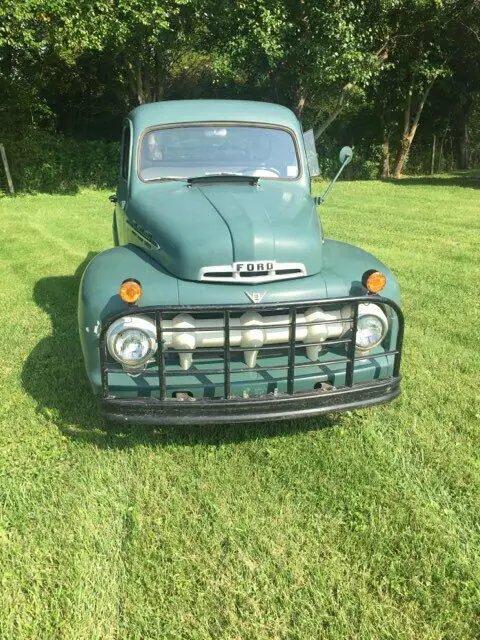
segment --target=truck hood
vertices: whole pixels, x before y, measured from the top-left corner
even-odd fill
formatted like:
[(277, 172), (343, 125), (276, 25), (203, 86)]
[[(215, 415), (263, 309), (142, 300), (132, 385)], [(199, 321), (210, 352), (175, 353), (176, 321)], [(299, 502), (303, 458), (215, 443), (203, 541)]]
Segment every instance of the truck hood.
[(181, 279), (200, 280), (200, 271), (206, 267), (231, 266), (233, 262), (270, 261), (278, 263), (302, 263), (305, 268), (305, 276), (317, 273), (322, 269), (322, 241), (320, 224), (313, 201), (303, 185), (273, 181), (262, 181), (257, 185), (226, 183), (205, 184), (188, 186), (182, 182), (168, 182), (152, 185), (128, 203), (127, 218), (134, 228), (154, 240), (157, 248), (148, 250), (151, 256), (171, 273)]

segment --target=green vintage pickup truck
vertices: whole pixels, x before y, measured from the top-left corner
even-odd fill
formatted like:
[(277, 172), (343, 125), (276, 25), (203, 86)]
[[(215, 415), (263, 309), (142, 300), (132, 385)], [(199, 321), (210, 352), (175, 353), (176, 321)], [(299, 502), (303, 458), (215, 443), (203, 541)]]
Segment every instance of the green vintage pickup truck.
[[(311, 178), (317, 171), (311, 132), (303, 133), (300, 122), (289, 109), (273, 104), (246, 101), (192, 100), (145, 104), (133, 110), (124, 122), (118, 191), (111, 199), (115, 204), (113, 231), (114, 246), (93, 258), (83, 275), (79, 295), (79, 330), (87, 373), (105, 421), (151, 424), (222, 423), (274, 420), (366, 407), (394, 399), (400, 392), (400, 363), (404, 321), (399, 305), (399, 289), (393, 274), (373, 256), (354, 246), (324, 237), (316, 206), (324, 200), (311, 196)], [(351, 160), (350, 148), (341, 151), (341, 169)]]

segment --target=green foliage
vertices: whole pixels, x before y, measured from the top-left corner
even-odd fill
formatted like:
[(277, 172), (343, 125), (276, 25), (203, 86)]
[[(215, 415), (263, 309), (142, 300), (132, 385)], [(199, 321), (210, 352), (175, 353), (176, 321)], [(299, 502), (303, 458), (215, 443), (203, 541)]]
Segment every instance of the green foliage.
[[(20, 138), (25, 128), (58, 132), (70, 138), (116, 140), (125, 114), (138, 103), (175, 98), (243, 98), (279, 102), (297, 111), (306, 129), (313, 126), (321, 144), (333, 150), (321, 154), (327, 176), (336, 157), (336, 146), (346, 143), (359, 147), (356, 166), (351, 166), (350, 175), (377, 175), (373, 163), (383, 164), (377, 150), (388, 136), (392, 158), (405, 141), (405, 119), (408, 106), (410, 131), (426, 91), (431, 85), (409, 157), (411, 171), (427, 165), (426, 159), (433, 135), (447, 140), (452, 166), (465, 151), (465, 125), (473, 112), (474, 96), (480, 92), (480, 13), (478, 0), (371, 0), (267, 0), (146, 0), (87, 0), (5, 0), (0, 6), (0, 136), (12, 138), (15, 130)], [(32, 183), (37, 170), (17, 167), (16, 172), (26, 173)], [(59, 184), (71, 179), (58, 177)], [(453, 141), (444, 133), (449, 128)]]
[[(378, 178), (381, 153), (380, 147), (356, 145), (354, 149), (354, 156), (352, 162), (346, 167), (341, 178), (343, 180), (368, 180)], [(325, 179), (331, 179), (338, 171), (340, 165), (338, 159), (339, 150), (343, 145), (339, 140), (326, 138), (319, 147), (320, 151), (318, 154), (320, 174)]]
[(3, 139), (7, 152), (13, 181), (17, 191), (30, 192), (74, 193), (81, 187), (112, 188), (116, 185), (118, 177), (119, 144), (101, 141), (80, 141), (38, 130), (30, 130), (21, 138)]

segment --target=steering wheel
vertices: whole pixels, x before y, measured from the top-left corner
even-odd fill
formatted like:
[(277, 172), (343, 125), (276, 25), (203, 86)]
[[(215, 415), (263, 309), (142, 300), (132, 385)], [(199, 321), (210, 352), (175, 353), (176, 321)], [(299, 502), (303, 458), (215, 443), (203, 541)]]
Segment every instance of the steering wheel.
[[(279, 177), (281, 172), (272, 167), (266, 167), (260, 166), (253, 170), (251, 167), (245, 167), (238, 169), (238, 173), (245, 175), (251, 175), (254, 177)], [(261, 175), (261, 173), (268, 173), (272, 175)]]
[(252, 175), (255, 177), (273, 178), (278, 177), (280, 176), (280, 172), (276, 169), (269, 167), (259, 167), (253, 171)]

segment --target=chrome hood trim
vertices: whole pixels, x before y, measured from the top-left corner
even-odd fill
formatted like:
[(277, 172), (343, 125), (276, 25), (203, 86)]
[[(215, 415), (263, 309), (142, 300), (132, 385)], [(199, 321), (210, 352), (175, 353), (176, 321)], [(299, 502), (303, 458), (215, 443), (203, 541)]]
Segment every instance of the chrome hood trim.
[(280, 280), (284, 280), (306, 276), (307, 272), (304, 263), (280, 263), (273, 261), (268, 264), (273, 268), (264, 271), (260, 271), (257, 276), (256, 271), (240, 270), (235, 269), (235, 264), (202, 267), (199, 271), (198, 278), (201, 281), (229, 283), (257, 284)]

